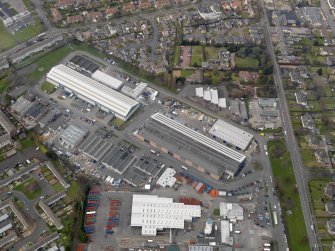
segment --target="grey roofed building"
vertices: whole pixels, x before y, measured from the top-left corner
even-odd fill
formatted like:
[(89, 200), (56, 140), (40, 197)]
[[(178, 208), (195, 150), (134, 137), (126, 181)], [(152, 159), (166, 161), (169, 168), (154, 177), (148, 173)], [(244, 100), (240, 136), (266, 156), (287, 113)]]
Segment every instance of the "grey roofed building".
[(279, 112), (280, 111), (276, 110), (262, 109), (260, 113), (261, 116), (268, 117), (279, 117)]
[[(203, 172), (207, 172), (214, 178), (218, 179), (225, 173), (232, 176), (237, 175), (243, 167), (246, 159), (246, 156), (210, 138), (186, 126), (159, 113), (155, 113), (147, 121), (138, 138), (144, 140), (146, 139), (152, 146), (159, 145), (164, 149), (165, 153), (169, 153), (178, 159), (184, 158), (185, 162)], [(207, 157), (211, 155), (211, 159)]]
[(79, 146), (78, 150), (82, 152), (90, 158), (98, 162), (99, 161), (103, 158), (106, 153), (111, 150), (113, 144), (106, 140), (101, 138), (94, 134), (92, 134), (84, 140), (82, 144)]
[(11, 136), (7, 133), (6, 133), (0, 136), (0, 148), (1, 148), (12, 143), (11, 138)]
[(37, 121), (43, 117), (48, 110), (47, 105), (42, 102), (38, 101), (36, 101), (32, 103), (32, 105), (26, 113), (25, 115), (30, 117), (32, 119), (36, 121)]
[(68, 121), (70, 117), (68, 116), (62, 115), (58, 117), (48, 125), (48, 130), (52, 131), (53, 132), (55, 131), (63, 125), (64, 125), (66, 121)]
[(315, 134), (311, 134), (307, 136), (307, 140), (309, 145), (312, 149), (320, 147), (322, 143), (322, 139), (319, 135)]
[(57, 171), (52, 162), (48, 161), (47, 160), (46, 165), (53, 174), (58, 180), (65, 189), (69, 188), (70, 186), (64, 179), (61, 174)]
[(232, 100), (230, 103), (231, 108), (231, 112), (232, 114), (240, 116), (240, 112), (239, 101), (237, 100)]
[(60, 237), (58, 233), (59, 232), (52, 232), (52, 233), (40, 240), (36, 242), (31, 246), (27, 247), (29, 248), (24, 249), (24, 251), (34, 251), (39, 250), (39, 249), (44, 247), (50, 243), (56, 240)]
[(0, 248), (4, 247), (4, 246), (13, 241), (17, 238), (18, 238), (18, 237), (15, 231), (12, 231), (12, 232), (5, 236), (0, 239)]
[(21, 61), (27, 57), (28, 57), (33, 54), (43, 50), (46, 48), (51, 46), (57, 43), (58, 42), (63, 40), (63, 36), (62, 34), (58, 34), (50, 37), (44, 40), (39, 42), (35, 42), (34, 44), (23, 49), (11, 55), (9, 58), (12, 63), (16, 63)]
[(327, 230), (329, 233), (334, 235), (335, 233), (335, 219), (329, 219), (328, 221), (327, 219), (327, 223), (326, 226)]
[(303, 127), (304, 128), (308, 128), (306, 129), (314, 130), (314, 125), (312, 117), (307, 113), (305, 113), (302, 117), (301, 115), (301, 119)]
[(32, 103), (23, 96), (22, 96), (18, 98), (15, 103), (11, 105), (11, 108), (14, 113), (20, 116), (24, 116), (27, 111), (29, 110), (32, 105)]
[(189, 251), (214, 251), (214, 247), (213, 246), (205, 245), (189, 245)]
[(259, 106), (262, 107), (277, 107), (277, 98), (259, 98), (258, 101)]
[(45, 127), (54, 119), (60, 114), (60, 110), (56, 108), (53, 107), (52, 109), (47, 111), (46, 113), (38, 122), (41, 128)]
[(88, 129), (79, 127), (73, 124), (70, 124), (59, 136), (58, 138), (60, 143), (64, 146), (68, 148), (72, 148), (77, 146), (84, 138), (88, 133), (89, 132)]
[(326, 211), (330, 214), (335, 214), (335, 201), (331, 200), (333, 201), (327, 201), (325, 207)]
[(62, 191), (55, 193), (48, 197), (44, 199), (45, 204), (49, 206), (53, 204), (59, 200), (67, 196), (66, 190), (62, 190)]
[(42, 200), (40, 200), (39, 203), (39, 205), (41, 208), (49, 218), (54, 225), (55, 225), (58, 230), (62, 229), (64, 226), (59, 218), (57, 217), (56, 216), (49, 206)]
[(154, 179), (162, 169), (162, 164), (155, 162), (149, 160), (149, 159), (142, 157), (141, 157), (137, 159), (137, 160), (134, 164), (134, 166), (138, 169), (142, 171), (148, 175), (152, 176)]
[(127, 147), (124, 147), (114, 146), (111, 150), (107, 152), (101, 162), (106, 167), (111, 169), (117, 173), (122, 174), (133, 164), (136, 159), (136, 157), (131, 153)]
[(325, 196), (329, 198), (330, 199), (334, 199), (335, 193), (335, 184), (334, 182), (330, 182), (330, 184), (329, 182), (325, 188), (325, 191), (324, 192)]
[(295, 95), (296, 100), (297, 104), (305, 106), (309, 105), (308, 104), (308, 103), (306, 95), (302, 92), (296, 92)]
[(240, 115), (241, 119), (245, 120), (243, 121), (248, 121), (248, 115), (247, 111), (246, 104), (245, 102), (241, 102), (239, 103), (240, 111)]
[(5, 69), (9, 68), (9, 64), (7, 60), (5, 59), (1, 60), (0, 61), (0, 71), (4, 70)]
[(0, 122), (1, 126), (5, 129), (8, 134), (12, 135), (16, 133), (16, 128), (3, 112), (0, 109)]

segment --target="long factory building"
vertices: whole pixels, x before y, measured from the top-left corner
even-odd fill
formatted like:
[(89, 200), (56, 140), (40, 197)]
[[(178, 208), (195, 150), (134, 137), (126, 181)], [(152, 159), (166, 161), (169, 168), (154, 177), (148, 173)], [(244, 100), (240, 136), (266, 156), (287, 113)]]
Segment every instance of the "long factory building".
[(113, 113), (117, 117), (125, 121), (137, 110), (139, 106), (138, 102), (130, 98), (106, 85), (88, 77), (64, 65), (60, 64), (52, 68), (47, 75), (47, 81), (59, 87), (63, 87), (66, 91), (74, 93), (78, 97), (93, 105), (97, 105), (103, 110), (109, 113)]
[(143, 128), (135, 134), (138, 139), (148, 143), (154, 148), (156, 148), (163, 152), (171, 155), (175, 158), (183, 162), (187, 165), (195, 168), (200, 171), (205, 173), (218, 180), (225, 174), (232, 176), (238, 175), (244, 166), (247, 157), (241, 153), (222, 144), (186, 126), (160, 113), (154, 113), (145, 124)]

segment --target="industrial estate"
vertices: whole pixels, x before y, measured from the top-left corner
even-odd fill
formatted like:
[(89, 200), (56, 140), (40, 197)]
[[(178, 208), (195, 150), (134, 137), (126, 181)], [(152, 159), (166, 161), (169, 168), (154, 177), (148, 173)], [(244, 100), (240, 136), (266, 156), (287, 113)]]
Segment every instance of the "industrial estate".
[(277, 251), (335, 251), (335, 126), (335, 0), (72, 0), (0, 0), (0, 250), (144, 251), (240, 251), (244, 250)]

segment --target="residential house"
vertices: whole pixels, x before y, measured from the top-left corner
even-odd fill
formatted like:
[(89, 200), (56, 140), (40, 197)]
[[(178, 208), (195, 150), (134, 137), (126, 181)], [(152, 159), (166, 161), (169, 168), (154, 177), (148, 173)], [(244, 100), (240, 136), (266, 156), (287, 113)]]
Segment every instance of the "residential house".
[(307, 113), (302, 116), (301, 117), (302, 124), (303, 128), (309, 129), (310, 130), (314, 130), (314, 125), (313, 120), (310, 114)]
[(58, 8), (63, 9), (69, 8), (70, 7), (74, 5), (74, 0), (58, 0), (57, 3)]
[(88, 20), (92, 22), (97, 22), (97, 21), (102, 19), (103, 16), (101, 12), (89, 12), (87, 15)]
[(327, 222), (326, 226), (328, 233), (334, 235), (335, 233), (335, 219), (329, 219)]
[(240, 71), (239, 74), (240, 79), (245, 82), (252, 82), (257, 80), (259, 75), (257, 72), (244, 71)]
[(51, 12), (53, 18), (53, 22), (57, 23), (62, 20), (63, 17), (62, 16), (60, 12), (57, 8), (53, 8), (52, 7)]
[(314, 151), (314, 154), (318, 162), (322, 164), (329, 164), (329, 157), (326, 151), (322, 149), (318, 149)]
[(0, 148), (1, 148), (7, 145), (12, 144), (11, 137), (8, 133), (5, 133), (1, 135), (0, 138)]
[(5, 69), (9, 68), (9, 62), (5, 59), (4, 59), (0, 61), (0, 72)]
[(138, 3), (139, 8), (142, 9), (147, 9), (152, 7), (152, 3), (148, 0), (140, 0)]
[(131, 12), (135, 11), (135, 6), (133, 2), (132, 1), (130, 2), (124, 3), (122, 7), (122, 11), (125, 12)]
[(72, 16), (68, 16), (67, 19), (67, 23), (70, 24), (75, 24), (81, 22), (83, 22), (83, 17), (80, 15), (76, 15)]
[(332, 201), (327, 201), (325, 207), (327, 213), (334, 215), (335, 213), (335, 201), (331, 200)]
[(322, 140), (320, 136), (315, 134), (311, 134), (306, 137), (307, 139), (307, 141), (309, 145), (312, 149), (316, 149), (320, 147), (322, 143)]
[(109, 7), (111, 8), (108, 8), (105, 10), (106, 16), (107, 19), (111, 17), (117, 13), (118, 11), (118, 9), (113, 7)]
[(324, 194), (326, 197), (332, 200), (335, 198), (335, 184), (334, 182), (330, 182), (330, 184), (329, 182), (325, 188), (324, 193)]
[(297, 92), (295, 93), (296, 103), (303, 106), (307, 106), (308, 105), (308, 101), (306, 96), (305, 93), (301, 92)]

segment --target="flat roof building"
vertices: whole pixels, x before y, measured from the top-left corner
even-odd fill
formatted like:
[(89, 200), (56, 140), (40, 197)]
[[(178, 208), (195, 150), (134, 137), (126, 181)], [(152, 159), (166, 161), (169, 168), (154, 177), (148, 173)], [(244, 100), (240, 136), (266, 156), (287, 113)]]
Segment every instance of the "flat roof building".
[(222, 120), (217, 120), (214, 124), (209, 131), (209, 133), (221, 139), (225, 142), (234, 146), (235, 146), (240, 149), (243, 150), (247, 149), (250, 143), (253, 138), (253, 135), (237, 127)]
[(53, 67), (47, 75), (47, 81), (54, 84), (58, 86), (64, 87), (65, 90), (69, 90), (75, 94), (80, 98), (94, 105), (98, 105), (102, 110), (113, 113), (116, 116), (123, 120), (127, 120), (137, 109), (139, 106), (138, 102), (116, 91), (111, 88), (80, 73), (64, 65), (59, 65), (54, 67)]
[(68, 148), (72, 148), (77, 146), (84, 138), (88, 133), (89, 132), (86, 128), (82, 128), (71, 124), (59, 135), (59, 142), (64, 146)]
[(98, 81), (103, 84), (104, 84), (109, 87), (115, 90), (119, 90), (123, 84), (124, 83), (120, 80), (105, 73), (99, 70), (97, 70), (92, 74), (92, 78), (97, 81)]
[(224, 218), (230, 220), (242, 220), (244, 219), (243, 208), (239, 205), (235, 203), (220, 202), (220, 215)]
[(145, 91), (148, 85), (148, 84), (141, 82), (134, 88), (133, 88), (126, 86), (122, 87), (121, 92), (126, 95), (134, 99), (135, 99), (139, 98), (141, 94)]
[(215, 179), (219, 179), (225, 173), (232, 176), (237, 175), (243, 167), (246, 159), (246, 156), (184, 125), (160, 113), (155, 113), (150, 118), (140, 132), (136, 134), (137, 138), (149, 143), (152, 147), (160, 148), (162, 152), (170, 154), (177, 159), (184, 162), (188, 165), (194, 167), (200, 171), (207, 173)]
[(221, 242), (222, 244), (231, 245), (232, 247), (233, 243), (233, 238), (230, 234), (230, 222), (227, 220), (221, 220)]
[(201, 207), (198, 205), (185, 205), (182, 203), (175, 203), (172, 198), (159, 197), (156, 195), (144, 195), (134, 194), (132, 203), (131, 224), (132, 227), (141, 227), (143, 236), (157, 236), (157, 231), (165, 229), (184, 229), (184, 225), (185, 221), (192, 221), (193, 218), (197, 218), (201, 217)]
[(164, 188), (167, 187), (171, 187), (175, 184), (176, 180), (177, 179), (173, 176), (177, 173), (176, 172), (175, 170), (171, 168), (167, 168), (164, 172), (159, 178), (156, 183), (158, 185)]

